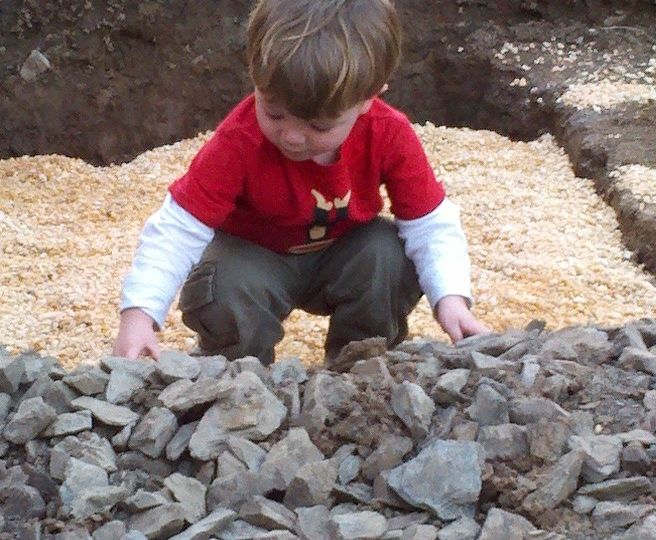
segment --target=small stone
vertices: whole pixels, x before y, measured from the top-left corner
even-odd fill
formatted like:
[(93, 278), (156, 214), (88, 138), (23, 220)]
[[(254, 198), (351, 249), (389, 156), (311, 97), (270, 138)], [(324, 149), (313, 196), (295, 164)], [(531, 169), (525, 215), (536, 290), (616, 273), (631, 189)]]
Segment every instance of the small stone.
[(475, 540), (478, 536), (481, 527), (476, 521), (468, 517), (462, 517), (439, 530), (437, 536), (438, 540)]
[(572, 506), (575, 513), (582, 514), (587, 514), (591, 513), (594, 509), (598, 502), (597, 498), (582, 495), (578, 495), (573, 498)]
[(95, 530), (92, 536), (94, 540), (114, 540), (121, 539), (127, 532), (125, 524), (121, 521), (115, 520), (107, 523)]
[(47, 57), (37, 49), (34, 49), (22, 65), (20, 69), (20, 75), (26, 82), (32, 82), (38, 78), (38, 76), (51, 69), (51, 65)]
[(385, 517), (377, 512), (369, 511), (363, 511), (334, 515), (330, 518), (332, 538), (336, 540), (351, 540), (372, 539), (379, 538), (387, 530), (387, 521)]
[(404, 532), (401, 537), (401, 540), (436, 540), (438, 532), (438, 528), (432, 525), (422, 524), (409, 526)]
[(308, 379), (306, 370), (299, 358), (286, 358), (275, 362), (271, 367), (271, 379), (275, 385), (279, 385), (283, 381), (289, 379), (293, 380), (298, 383), (303, 383)]
[(175, 461), (182, 455), (187, 448), (190, 439), (198, 425), (198, 421), (180, 426), (174, 435), (166, 445), (166, 456), (168, 460)]
[(489, 511), (480, 533), (478, 540), (523, 540), (528, 537), (529, 533), (537, 529), (526, 519), (519, 515), (496, 508), (489, 509)]

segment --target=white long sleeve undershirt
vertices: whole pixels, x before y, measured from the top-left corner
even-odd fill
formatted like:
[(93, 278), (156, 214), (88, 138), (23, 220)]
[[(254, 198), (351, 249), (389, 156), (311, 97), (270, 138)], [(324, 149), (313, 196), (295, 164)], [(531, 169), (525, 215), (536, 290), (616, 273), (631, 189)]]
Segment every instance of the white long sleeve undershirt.
[[(123, 282), (120, 310), (137, 307), (148, 314), (161, 329), (174, 297), (193, 267), (200, 259), (204, 250), (214, 237), (214, 231), (180, 206), (167, 194), (163, 205), (147, 220), (141, 235), (132, 266)], [(471, 301), (470, 268), (466, 239), (461, 227), (458, 208), (446, 198), (435, 210), (423, 217), (412, 220), (395, 220), (400, 236), (404, 241), (406, 254), (415, 265), (420, 285), (433, 309), (439, 299), (447, 295), (460, 295)]]

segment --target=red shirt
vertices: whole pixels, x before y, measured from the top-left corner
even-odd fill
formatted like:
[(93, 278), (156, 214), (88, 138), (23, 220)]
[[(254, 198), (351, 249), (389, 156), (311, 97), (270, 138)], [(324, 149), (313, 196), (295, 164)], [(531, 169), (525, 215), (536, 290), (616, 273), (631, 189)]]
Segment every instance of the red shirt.
[(321, 249), (353, 228), (374, 219), (384, 206), (379, 187), (385, 185), (390, 198), (394, 215), (405, 220), (422, 217), (436, 208), (445, 196), (442, 184), (437, 182), (421, 145), (407, 117), (381, 100), (376, 98), (370, 110), (359, 117), (341, 147), (337, 161), (330, 165), (320, 165), (311, 160), (296, 162), (285, 158), (276, 147), (263, 136), (256, 119), (254, 95), (250, 95), (237, 105), (220, 124), (212, 137), (194, 158), (187, 172), (169, 187), (172, 197), (178, 204), (206, 225), (258, 244), (277, 252), (301, 253)]

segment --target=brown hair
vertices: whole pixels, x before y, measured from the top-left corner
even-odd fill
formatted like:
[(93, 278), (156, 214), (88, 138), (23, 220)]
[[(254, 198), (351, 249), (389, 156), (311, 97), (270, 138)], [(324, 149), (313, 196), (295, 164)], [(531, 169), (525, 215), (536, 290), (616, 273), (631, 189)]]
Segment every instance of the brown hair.
[(337, 116), (347, 109), (376, 95), (387, 81), (398, 64), (400, 53), (400, 25), (392, 0), (259, 0), (250, 15), (247, 37), (247, 54), (250, 76), (255, 86), (266, 96), (279, 102), (293, 115), (303, 119)]

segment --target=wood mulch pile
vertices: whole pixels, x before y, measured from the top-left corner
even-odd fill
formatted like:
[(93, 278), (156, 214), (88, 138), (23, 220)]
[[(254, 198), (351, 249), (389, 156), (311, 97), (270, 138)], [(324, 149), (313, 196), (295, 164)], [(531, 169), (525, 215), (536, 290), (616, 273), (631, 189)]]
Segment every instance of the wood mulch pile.
[[(544, 319), (550, 329), (577, 324), (619, 324), (651, 314), (656, 303), (655, 279), (631, 262), (631, 254), (623, 247), (613, 211), (596, 195), (591, 181), (575, 177), (565, 154), (548, 135), (530, 143), (515, 142), (491, 132), (441, 128), (428, 124), (416, 127), (438, 176), (445, 182), (449, 196), (460, 206), (473, 260), (474, 313), (494, 330), (522, 327), (533, 319)], [(13, 352), (28, 348), (58, 357), (68, 368), (85, 362), (94, 363), (109, 352), (118, 327), (118, 304), (121, 280), (129, 266), (143, 222), (162, 202), (168, 184), (181, 174), (207, 137), (209, 133), (144, 153), (128, 164), (96, 168), (80, 160), (59, 156), (39, 156), (0, 160), (0, 251), (3, 260), (0, 275), (0, 343)], [(297, 356), (307, 363), (320, 362), (328, 319), (294, 312), (286, 323), (286, 336), (277, 349), (278, 357)], [(160, 340), (164, 348), (188, 350), (194, 346), (193, 334), (182, 325), (178, 312), (173, 308)], [(444, 338), (423, 299), (410, 320), (410, 335)], [(626, 173), (633, 189), (654, 193), (645, 183), (654, 184), (653, 174)]]

